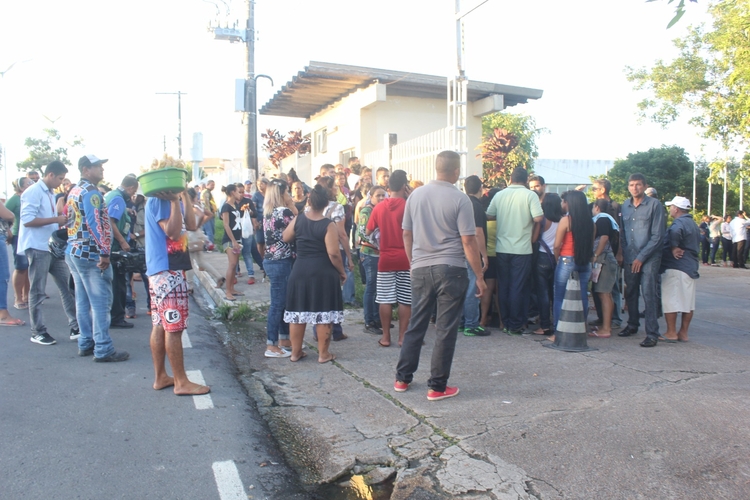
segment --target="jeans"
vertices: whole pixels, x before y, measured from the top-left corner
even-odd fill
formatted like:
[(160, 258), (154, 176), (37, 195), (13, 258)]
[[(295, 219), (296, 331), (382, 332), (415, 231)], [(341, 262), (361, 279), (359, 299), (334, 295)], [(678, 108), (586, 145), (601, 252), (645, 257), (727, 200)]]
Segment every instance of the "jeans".
[(479, 299), (476, 295), (476, 276), (467, 262), (467, 274), (469, 280), (464, 302), (463, 311), (463, 318), (462, 322), (465, 329), (469, 329), (478, 327), (480, 318)]
[(658, 316), (659, 290), (659, 270), (661, 262), (660, 254), (643, 263), (640, 273), (632, 273), (630, 263), (625, 263), (625, 298), (628, 309), (628, 326), (635, 329), (639, 328), (640, 324), (639, 301), (640, 290), (642, 289), (645, 306), (645, 321), (646, 335), (658, 338), (659, 332)]
[[(8, 309), (7, 298), (7, 293), (8, 283), (10, 279), (10, 267), (8, 253), (6, 243), (6, 237), (4, 234), (0, 234), (0, 310)], [(20, 297), (15, 299), (20, 301)]]
[(716, 262), (715, 258), (719, 247), (721, 238), (720, 237), (710, 238), (710, 260), (711, 264), (715, 264)]
[(552, 329), (551, 306), (554, 295), (554, 287), (555, 269), (548, 253), (540, 253), (537, 260), (536, 279), (536, 293), (540, 319), (540, 327), (544, 330), (548, 330)]
[(269, 279), (270, 283), (270, 306), (267, 319), (267, 345), (271, 346), (277, 344), (279, 339), (285, 340), (289, 339), (289, 325), (283, 321), (283, 317), (286, 303), (287, 284), (292, 268), (292, 259), (273, 260), (266, 258), (264, 261), (264, 268)]
[(68, 320), (68, 324), (71, 329), (80, 329), (76, 317), (76, 302), (68, 286), (68, 282), (70, 274), (68, 267), (62, 259), (54, 258), (50, 252), (33, 249), (27, 249), (25, 253), (29, 263), (29, 278), (30, 282), (29, 299), (29, 310), (32, 335), (41, 334), (47, 332), (41, 305), (45, 298), (48, 273), (52, 276), (61, 296), (62, 304)]
[(212, 244), (214, 243), (215, 229), (215, 218), (213, 217), (207, 221), (203, 226), (203, 230), (208, 238), (210, 243)]
[(245, 263), (249, 277), (255, 276), (252, 262), (254, 260), (260, 269), (264, 270), (264, 261), (261, 257), (257, 247), (254, 235), (249, 238), (242, 238), (241, 243), (243, 245), (242, 252), (242, 257)]
[(557, 329), (558, 321), (560, 317), (563, 300), (565, 297), (567, 282), (572, 272), (578, 272), (581, 291), (580, 291), (583, 308), (584, 322), (588, 314), (588, 300), (587, 287), (591, 272), (591, 267), (590, 263), (580, 266), (576, 264), (573, 257), (565, 257), (561, 256), (558, 261), (555, 273), (554, 294), (554, 304), (553, 308), (555, 329)]
[(366, 325), (379, 323), (379, 308), (375, 301), (377, 286), (377, 269), (379, 260), (379, 256), (369, 255), (363, 255), (363, 264), (366, 278), (365, 289), (363, 297), (364, 317)]
[(517, 331), (522, 329), (527, 320), (526, 313), (526, 308), (528, 301), (528, 278), (531, 271), (532, 254), (522, 255), (502, 253), (496, 254), (498, 269), (498, 298), (501, 316), (505, 328)]
[(435, 306), (437, 306), (436, 326), (436, 338), (431, 361), (431, 376), (427, 383), (430, 389), (440, 392), (445, 391), (450, 374), (457, 336), (458, 327), (469, 282), (466, 268), (444, 265), (415, 268), (411, 272), (412, 294), (412, 313), (408, 328), (405, 334), (397, 367), (396, 379), (410, 384), (418, 367), (422, 344)]
[(121, 323), (125, 321), (125, 313), (127, 282), (126, 274), (112, 269), (113, 276), (112, 281), (112, 286), (113, 298), (111, 312), (111, 320), (112, 324)]
[(341, 255), (346, 275), (346, 280), (343, 286), (343, 302), (349, 304), (353, 304), (355, 300), (355, 292), (354, 273), (350, 271), (348, 265), (349, 263), (345, 253), (342, 249), (341, 251)]
[(708, 263), (710, 247), (710, 242), (709, 238), (705, 236), (700, 236), (701, 252), (701, 259), (703, 264)]
[(81, 334), (78, 340), (79, 349), (83, 351), (94, 348), (94, 357), (101, 358), (108, 356), (115, 351), (112, 340), (109, 334), (109, 328), (111, 317), (110, 312), (113, 298), (112, 289), (113, 270), (110, 265), (106, 270), (102, 270), (97, 267), (97, 262), (66, 255), (66, 261), (72, 272), (76, 290), (76, 307)]

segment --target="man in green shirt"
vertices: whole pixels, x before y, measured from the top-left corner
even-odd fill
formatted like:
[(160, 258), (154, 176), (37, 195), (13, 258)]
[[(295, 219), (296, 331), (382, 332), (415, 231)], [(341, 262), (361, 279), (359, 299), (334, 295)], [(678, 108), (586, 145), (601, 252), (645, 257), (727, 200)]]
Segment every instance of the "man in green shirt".
[(504, 331), (512, 335), (520, 335), (523, 331), (529, 296), (528, 284), (532, 260), (532, 246), (531, 242), (534, 224), (542, 221), (543, 213), (538, 195), (526, 187), (528, 172), (522, 167), (518, 167), (511, 173), (511, 185), (495, 195), (487, 211), (488, 220), (497, 220), (496, 246), (498, 273), (498, 294)]

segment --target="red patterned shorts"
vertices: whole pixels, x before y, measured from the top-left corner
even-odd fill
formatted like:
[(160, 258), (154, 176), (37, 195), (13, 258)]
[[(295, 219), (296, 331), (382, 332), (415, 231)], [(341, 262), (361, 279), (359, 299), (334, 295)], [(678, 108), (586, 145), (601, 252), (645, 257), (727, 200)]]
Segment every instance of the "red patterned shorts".
[(162, 326), (166, 332), (179, 332), (187, 328), (189, 295), (185, 271), (176, 271), (166, 270), (149, 277), (149, 286), (151, 298), (152, 324)]

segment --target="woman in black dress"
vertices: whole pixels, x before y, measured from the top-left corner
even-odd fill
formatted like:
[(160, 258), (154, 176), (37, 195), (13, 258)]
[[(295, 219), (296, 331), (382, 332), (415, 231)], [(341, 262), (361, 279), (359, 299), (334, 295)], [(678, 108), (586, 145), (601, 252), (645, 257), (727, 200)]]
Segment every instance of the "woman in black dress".
[(328, 190), (317, 184), (309, 195), (308, 203), (310, 208), (307, 213), (301, 213), (284, 231), (283, 240), (288, 243), (296, 240), (297, 252), (297, 259), (288, 281), (287, 290), (286, 309), (283, 320), (289, 324), (292, 349), (291, 361), (297, 361), (306, 355), (301, 349), (307, 322), (317, 326), (319, 364), (331, 361), (336, 357), (329, 352), (332, 324), (339, 324), (344, 320), (341, 284), (346, 278), (339, 248), (339, 236), (337, 226), (322, 214), (328, 206)]

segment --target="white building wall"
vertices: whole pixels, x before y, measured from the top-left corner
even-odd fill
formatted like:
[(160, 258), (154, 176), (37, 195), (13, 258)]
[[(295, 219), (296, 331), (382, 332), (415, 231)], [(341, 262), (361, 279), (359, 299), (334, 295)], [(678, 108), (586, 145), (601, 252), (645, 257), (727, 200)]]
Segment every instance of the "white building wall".
[[(310, 158), (310, 170), (313, 177), (318, 173), (320, 165), (327, 163), (338, 164), (343, 151), (352, 150), (357, 157), (386, 148), (387, 134), (396, 134), (398, 144), (447, 127), (447, 103), (445, 99), (433, 99), (397, 96), (387, 96), (387, 85), (374, 84), (367, 88), (358, 90), (308, 119), (302, 129), (304, 135), (310, 135), (312, 146)], [(478, 152), (477, 147), (481, 142), (481, 117), (473, 117), (473, 103), (469, 103), (467, 113), (467, 175), (481, 175), (481, 162), (476, 156)], [(325, 152), (320, 150), (316, 135), (322, 129), (326, 129), (327, 141)], [(384, 165), (368, 165), (376, 168)]]

